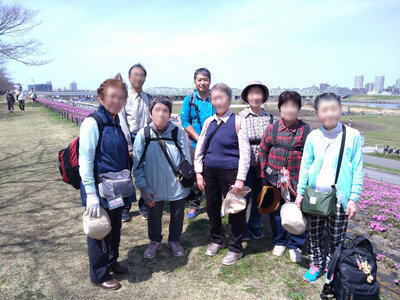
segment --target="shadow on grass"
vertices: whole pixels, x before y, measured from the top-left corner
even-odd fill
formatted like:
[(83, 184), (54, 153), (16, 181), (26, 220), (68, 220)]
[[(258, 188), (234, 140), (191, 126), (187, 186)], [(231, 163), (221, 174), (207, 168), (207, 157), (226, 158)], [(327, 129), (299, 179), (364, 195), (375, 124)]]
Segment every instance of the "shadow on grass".
[(133, 247), (129, 252), (126, 260), (121, 261), (121, 263), (130, 269), (130, 274), (115, 276), (119, 281), (125, 279), (132, 283), (141, 282), (151, 279), (154, 273), (163, 272), (171, 273), (172, 272), (177, 271), (188, 263), (188, 258), (194, 248), (203, 246), (208, 244), (209, 239), (208, 234), (203, 234), (208, 232), (208, 219), (197, 219), (190, 222), (186, 229), (182, 234), (181, 239), (181, 243), (185, 253), (183, 257), (174, 257), (164, 243), (161, 251), (152, 259), (145, 259), (143, 256), (144, 252), (148, 245), (149, 244), (145, 244)]

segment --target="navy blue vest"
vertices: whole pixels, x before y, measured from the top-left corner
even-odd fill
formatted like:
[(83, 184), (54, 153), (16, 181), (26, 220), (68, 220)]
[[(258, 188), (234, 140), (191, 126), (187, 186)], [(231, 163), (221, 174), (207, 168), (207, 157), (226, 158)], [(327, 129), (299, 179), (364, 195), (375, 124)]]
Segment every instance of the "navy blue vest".
[[(236, 130), (235, 119), (235, 114), (232, 114), (229, 118), (227, 122), (222, 125), (218, 130), (214, 136), (211, 141), (208, 149), (205, 155), (204, 164), (209, 167), (219, 169), (237, 169), (239, 161), (239, 149), (238, 138)], [(218, 127), (216, 119), (210, 123), (206, 133), (205, 141), (207, 142), (212, 132)]]
[[(130, 167), (127, 142), (119, 123), (119, 118), (117, 114), (114, 121), (107, 110), (100, 104), (96, 113), (100, 116), (104, 124), (104, 128), (100, 134), (98, 144), (96, 150), (94, 162), (94, 174), (96, 182), (96, 191), (97, 189), (97, 178), (99, 174), (110, 172), (116, 172), (121, 171), (124, 169), (129, 169)], [(81, 183), (81, 193), (82, 205), (86, 205), (86, 194), (83, 186)], [(97, 194), (103, 207), (108, 208), (106, 199), (100, 197), (100, 196), (97, 190)]]

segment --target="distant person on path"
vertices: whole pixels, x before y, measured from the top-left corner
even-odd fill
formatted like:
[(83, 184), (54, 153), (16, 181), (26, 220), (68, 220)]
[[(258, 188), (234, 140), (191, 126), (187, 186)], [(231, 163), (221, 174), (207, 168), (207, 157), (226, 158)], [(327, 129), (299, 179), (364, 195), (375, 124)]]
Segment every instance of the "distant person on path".
[[(195, 167), (197, 182), (199, 189), (206, 193), (206, 208), (209, 219), (211, 241), (205, 253), (209, 256), (216, 256), (224, 244), (225, 238), (221, 214), (222, 200), (231, 189), (234, 194), (242, 191), (250, 164), (250, 146), (247, 134), (246, 122), (239, 116), (232, 113), (230, 107), (232, 96), (232, 90), (225, 83), (220, 83), (213, 86), (211, 90), (211, 102), (216, 110), (216, 114), (206, 120), (197, 144), (195, 156)], [(231, 236), (227, 254), (221, 262), (225, 265), (233, 265), (243, 256), (242, 240), (245, 229), (245, 209), (235, 214), (229, 214), (228, 219)]]
[(127, 142), (120, 127), (118, 114), (125, 105), (127, 98), (127, 87), (119, 73), (115, 78), (105, 80), (97, 90), (100, 104), (96, 113), (101, 119), (104, 125), (100, 135), (97, 121), (91, 117), (86, 118), (82, 123), (80, 128), (79, 153), (79, 172), (82, 179), (81, 186), (81, 193), (82, 205), (86, 206), (86, 214), (93, 216), (100, 215), (100, 205), (107, 213), (111, 223), (112, 230), (103, 240), (99, 240), (87, 237), (91, 281), (106, 290), (118, 289), (122, 285), (110, 276), (110, 271), (116, 274), (127, 274), (129, 269), (118, 263), (120, 238), (121, 220), (123, 207), (110, 208), (111, 203), (110, 199), (102, 198), (99, 193), (98, 180), (99, 175), (111, 172), (119, 172), (130, 168)]
[(279, 257), (283, 256), (287, 248), (289, 248), (289, 255), (292, 262), (298, 263), (302, 261), (302, 252), (306, 239), (306, 232), (299, 235), (292, 234), (286, 231), (282, 225), (280, 213), (282, 204), (287, 201), (294, 202), (295, 199), (303, 147), (310, 130), (310, 126), (298, 118), (302, 104), (301, 96), (296, 91), (283, 91), (278, 98), (278, 108), (281, 115), (281, 120), (269, 125), (263, 136), (259, 151), (259, 158), (261, 170), (261, 176), (267, 184), (280, 188), (280, 183), (268, 181), (268, 169), (271, 169), (288, 178), (288, 192), (284, 199), (282, 189), (281, 190), (281, 202), (277, 209), (269, 214), (272, 231), (272, 242), (275, 244), (271, 254)]
[[(336, 192), (336, 214), (329, 217), (323, 217), (310, 215), (310, 223), (308, 231), (310, 268), (304, 275), (304, 279), (308, 282), (315, 282), (322, 273), (327, 270), (331, 258), (336, 249), (345, 239), (348, 221), (355, 216), (357, 206), (363, 183), (363, 165), (361, 139), (359, 131), (344, 125), (339, 121), (342, 113), (340, 98), (333, 93), (324, 93), (316, 97), (314, 106), (318, 120), (322, 123), (321, 127), (312, 131), (308, 136), (304, 148), (299, 177), (296, 202), (300, 209), (307, 187), (314, 189), (316, 192), (327, 193), (331, 192), (337, 175)], [(323, 230), (327, 224), (329, 243), (329, 249), (326, 259), (322, 258), (325, 252), (323, 246)], [(345, 136), (343, 156), (338, 175), (337, 170), (342, 139), (345, 131)], [(332, 279), (326, 277), (326, 283)]]
[[(150, 99), (151, 101), (151, 95), (143, 91), (142, 88), (145, 82), (147, 75), (147, 70), (139, 63), (134, 65), (130, 68), (128, 73), (131, 86), (128, 91), (128, 99), (126, 104), (119, 114), (122, 129), (126, 138), (128, 145), (129, 155), (132, 162), (133, 158), (133, 147), (134, 141), (139, 130), (150, 124), (151, 120), (149, 109)], [(131, 217), (129, 212), (131, 208), (132, 202), (126, 201), (122, 216), (122, 221), (127, 222), (131, 220)], [(138, 204), (140, 213), (145, 220), (148, 216), (148, 209), (142, 197), (141, 197)]]
[(37, 97), (36, 93), (33, 89), (32, 87), (29, 92), (29, 95), (32, 102), (32, 106), (33, 108)]
[[(180, 114), (182, 127), (184, 128), (189, 135), (191, 142), (190, 153), (193, 162), (197, 143), (202, 129), (207, 118), (215, 114), (215, 110), (210, 101), (210, 93), (211, 75), (210, 71), (205, 68), (200, 68), (195, 71), (194, 76), (194, 82), (196, 89), (186, 96), (183, 102)], [(196, 182), (191, 190), (191, 193), (188, 198), (189, 204), (189, 210), (187, 216), (189, 218), (194, 218), (199, 214), (202, 196), (202, 192), (198, 188)]]
[[(185, 132), (169, 120), (172, 112), (172, 103), (168, 97), (162, 96), (155, 96), (150, 105), (150, 111), (153, 122), (147, 127), (139, 131), (136, 137), (134, 145), (134, 168), (133, 172), (136, 186), (140, 190), (146, 204), (149, 208), (148, 221), (148, 234), (150, 242), (144, 253), (144, 258), (150, 259), (154, 257), (158, 251), (162, 249), (162, 216), (164, 208), (164, 202), (169, 202), (170, 216), (168, 246), (174, 256), (179, 257), (184, 255), (184, 251), (180, 243), (184, 217), (185, 201), (190, 192), (190, 188), (185, 188), (177, 178), (164, 152), (165, 150), (175, 169), (184, 158), (191, 163), (187, 139)], [(146, 143), (146, 131), (149, 139)], [(164, 146), (163, 150), (160, 143)]]
[(25, 101), (24, 94), (22, 90), (22, 87), (20, 86), (17, 91), (16, 93), (16, 97), (18, 101), (19, 107), (21, 112), (25, 112)]
[(258, 211), (257, 196), (261, 191), (263, 183), (259, 173), (258, 164), (258, 157), (259, 147), (264, 132), (269, 125), (273, 123), (274, 117), (261, 106), (268, 100), (269, 95), (269, 91), (267, 87), (259, 81), (251, 81), (243, 90), (241, 96), (242, 100), (249, 104), (249, 107), (240, 112), (240, 114), (246, 123), (251, 152), (251, 158), (249, 171), (248, 171), (245, 185), (251, 188), (251, 192), (246, 197), (247, 203), (246, 212), (250, 202), (251, 204), (250, 213), (248, 221), (246, 219), (246, 229), (243, 237), (243, 241), (250, 241), (250, 235), (256, 240), (264, 237), (264, 234), (260, 231), (259, 227), (261, 216)]
[(6, 98), (9, 112), (13, 113), (12, 112), (14, 111), (14, 107), (15, 99), (13, 95), (10, 90), (7, 90), (6, 93)]

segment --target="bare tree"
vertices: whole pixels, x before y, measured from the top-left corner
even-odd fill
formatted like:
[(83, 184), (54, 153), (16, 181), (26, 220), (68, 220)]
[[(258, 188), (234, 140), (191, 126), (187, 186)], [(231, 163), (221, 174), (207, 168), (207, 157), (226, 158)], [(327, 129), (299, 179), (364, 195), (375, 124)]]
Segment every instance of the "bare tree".
[(4, 94), (6, 90), (13, 90), (14, 86), (11, 79), (10, 78), (5, 67), (4, 66), (0, 66), (0, 94)]
[(22, 37), (29, 33), (34, 28), (41, 23), (34, 20), (38, 13), (38, 10), (29, 10), (17, 4), (9, 5), (0, 2), (0, 63), (10, 60), (14, 60), (22, 63), (26, 65), (42, 65), (51, 61), (45, 60), (32, 60), (31, 57), (44, 55), (40, 48), (42, 43), (34, 39), (22, 39)]

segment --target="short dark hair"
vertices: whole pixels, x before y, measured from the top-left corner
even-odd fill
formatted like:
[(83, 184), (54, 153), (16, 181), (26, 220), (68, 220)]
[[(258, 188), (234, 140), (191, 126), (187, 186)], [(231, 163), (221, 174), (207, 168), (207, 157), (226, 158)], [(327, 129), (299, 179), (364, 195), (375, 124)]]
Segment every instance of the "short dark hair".
[(197, 75), (201, 74), (202, 75), (207, 76), (211, 81), (211, 74), (209, 70), (205, 68), (200, 68), (196, 70), (194, 74), (194, 80), (196, 79)]
[(160, 103), (168, 107), (171, 115), (172, 111), (172, 103), (169, 97), (167, 96), (154, 96), (151, 101), (149, 109), (151, 114), (155, 105)]
[(146, 78), (147, 76), (147, 72), (143, 65), (140, 63), (136, 63), (138, 64), (134, 64), (129, 70), (128, 75), (129, 77), (131, 73), (131, 70), (137, 67), (138, 68), (142, 69), (145, 75)]
[(280, 110), (282, 105), (287, 102), (290, 101), (294, 102), (299, 108), (300, 111), (302, 104), (302, 100), (300, 94), (295, 91), (284, 91), (279, 95), (278, 106), (279, 112)]
[(318, 95), (314, 101), (314, 109), (317, 111), (320, 102), (326, 100), (333, 100), (337, 101), (340, 106), (341, 106), (341, 101), (339, 96), (338, 96), (334, 93), (323, 93), (319, 95)]

